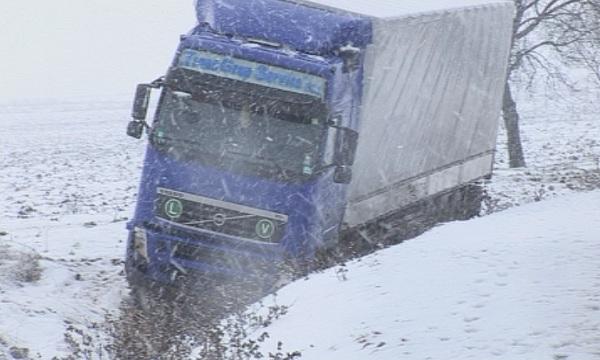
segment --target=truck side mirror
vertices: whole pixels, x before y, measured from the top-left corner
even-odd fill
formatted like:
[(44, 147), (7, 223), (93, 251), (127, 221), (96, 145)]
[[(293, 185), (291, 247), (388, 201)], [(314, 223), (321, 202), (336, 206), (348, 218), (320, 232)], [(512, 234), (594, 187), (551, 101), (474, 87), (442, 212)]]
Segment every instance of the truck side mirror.
[(359, 133), (349, 128), (341, 126), (342, 122), (342, 117), (338, 115), (331, 118), (328, 122), (330, 128), (336, 129), (335, 146), (332, 164), (335, 168), (333, 179), (334, 183), (349, 184), (352, 179), (352, 165), (354, 164), (356, 151), (358, 146), (358, 141)]
[(336, 149), (334, 157), (334, 164), (338, 166), (350, 166), (354, 164), (355, 158), (355, 154), (357, 149), (358, 143), (358, 139), (359, 133), (351, 129), (343, 127), (337, 127), (338, 131), (336, 139)]
[(343, 67), (343, 73), (348, 73), (356, 70), (360, 67), (361, 61), (361, 49), (354, 47), (350, 45), (346, 45), (339, 49), (339, 55), (342, 59), (344, 64)]
[(334, 172), (333, 179), (334, 183), (343, 184), (348, 184), (351, 182), (353, 174), (352, 172), (352, 168), (349, 166), (336, 166)]
[(132, 117), (136, 120), (142, 122), (146, 119), (149, 103), (151, 91), (153, 86), (149, 84), (140, 84), (137, 86), (132, 112)]
[(132, 121), (130, 121), (127, 127), (127, 135), (137, 139), (139, 139), (142, 137), (144, 128), (146, 126), (144, 122), (136, 120)]

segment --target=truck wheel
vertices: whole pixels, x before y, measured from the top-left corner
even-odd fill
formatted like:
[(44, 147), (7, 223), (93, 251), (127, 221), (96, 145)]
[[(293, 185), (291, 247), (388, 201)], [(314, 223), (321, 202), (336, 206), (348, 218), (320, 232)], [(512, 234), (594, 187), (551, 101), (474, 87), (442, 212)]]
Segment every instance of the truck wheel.
[(127, 256), (125, 263), (125, 269), (126, 277), (130, 290), (131, 299), (134, 305), (145, 311), (151, 311), (164, 302), (169, 302), (170, 298), (175, 297), (173, 289), (169, 286), (147, 279), (135, 262), (132, 256)]
[(467, 220), (479, 215), (481, 211), (481, 207), (483, 196), (483, 187), (478, 184), (469, 184), (457, 190), (453, 195), (454, 210), (453, 215), (453, 220)]
[(393, 245), (415, 237), (423, 233), (439, 223), (458, 220), (467, 220), (480, 214), (483, 195), (483, 187), (477, 184), (470, 184), (435, 196), (425, 200), (414, 203), (362, 226), (344, 231), (341, 236), (340, 245), (337, 249), (341, 255), (341, 259), (349, 259), (367, 254), (386, 246)]

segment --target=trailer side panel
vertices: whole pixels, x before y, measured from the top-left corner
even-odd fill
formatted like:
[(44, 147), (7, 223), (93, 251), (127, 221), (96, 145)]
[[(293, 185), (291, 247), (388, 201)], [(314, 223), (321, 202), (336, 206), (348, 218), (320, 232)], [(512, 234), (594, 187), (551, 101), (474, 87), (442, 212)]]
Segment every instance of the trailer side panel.
[(363, 105), (361, 109), (360, 138), (345, 220), (350, 226), (361, 224), (423, 198), (490, 174), (495, 145), (511, 37), (513, 13), (513, 5), (505, 3), (428, 14), (422, 16), (374, 20), (374, 43), (368, 48), (366, 56)]

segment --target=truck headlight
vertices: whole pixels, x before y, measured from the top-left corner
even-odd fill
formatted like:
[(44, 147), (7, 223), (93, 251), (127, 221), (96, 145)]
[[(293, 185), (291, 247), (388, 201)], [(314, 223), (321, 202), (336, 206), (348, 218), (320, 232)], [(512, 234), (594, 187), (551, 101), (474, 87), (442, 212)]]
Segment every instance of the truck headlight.
[(135, 227), (133, 231), (133, 246), (134, 252), (142, 257), (147, 261), (149, 260), (147, 248), (147, 235), (145, 229), (139, 227)]

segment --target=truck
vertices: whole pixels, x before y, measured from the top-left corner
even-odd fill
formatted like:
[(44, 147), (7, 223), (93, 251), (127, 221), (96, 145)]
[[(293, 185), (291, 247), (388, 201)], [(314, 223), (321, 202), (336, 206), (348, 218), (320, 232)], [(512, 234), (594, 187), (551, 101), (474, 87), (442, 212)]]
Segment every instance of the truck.
[[(167, 74), (137, 87), (128, 135), (140, 139), (146, 131), (149, 137), (134, 216), (128, 223), (126, 270), (130, 279), (172, 284), (178, 277), (246, 277), (256, 273), (275, 274), (285, 262), (309, 263), (323, 251), (345, 245), (340, 234), (350, 231), (404, 225), (389, 220), (418, 209), (415, 204), (433, 204), (437, 210), (469, 213), (464, 190), (491, 174), (511, 43), (514, 7), (511, 0), (196, 0), (197, 25), (181, 39)], [(161, 89), (152, 124), (146, 121), (152, 89)]]

